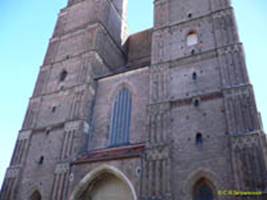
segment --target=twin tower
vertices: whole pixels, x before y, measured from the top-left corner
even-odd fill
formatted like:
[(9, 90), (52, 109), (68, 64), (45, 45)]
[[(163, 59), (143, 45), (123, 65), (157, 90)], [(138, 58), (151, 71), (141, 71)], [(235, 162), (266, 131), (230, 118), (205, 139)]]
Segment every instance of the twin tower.
[(133, 35), (127, 36), (127, 0), (69, 0), (67, 7), (61, 10), (42, 66), (28, 108), (22, 128), (19, 133), (13, 155), (2, 186), (0, 196), (1, 200), (208, 200), (264, 199), (263, 195), (237, 197), (232, 191), (265, 192), (267, 184), (266, 157), (267, 145), (259, 114), (256, 107), (252, 86), (249, 80), (242, 45), (239, 40), (233, 10), (229, 0), (154, 0), (154, 27)]

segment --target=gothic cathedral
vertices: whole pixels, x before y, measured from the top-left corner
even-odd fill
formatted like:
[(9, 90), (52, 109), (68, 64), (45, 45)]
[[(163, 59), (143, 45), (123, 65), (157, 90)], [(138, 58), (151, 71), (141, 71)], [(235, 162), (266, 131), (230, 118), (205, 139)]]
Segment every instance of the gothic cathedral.
[[(19, 133), (13, 155), (2, 186), (0, 196), (0, 200), (208, 200), (239, 199), (228, 192), (228, 196), (220, 194), (220, 191), (240, 191), (267, 192), (267, 145), (259, 114), (257, 110), (252, 86), (247, 73), (243, 48), (239, 38), (233, 10), (230, 0), (154, 0), (154, 27), (132, 35), (127, 35), (127, 0), (69, 0), (68, 5), (60, 11), (55, 29), (52, 37), (31, 98), (22, 128)], [(248, 196), (240, 199), (262, 199)]]

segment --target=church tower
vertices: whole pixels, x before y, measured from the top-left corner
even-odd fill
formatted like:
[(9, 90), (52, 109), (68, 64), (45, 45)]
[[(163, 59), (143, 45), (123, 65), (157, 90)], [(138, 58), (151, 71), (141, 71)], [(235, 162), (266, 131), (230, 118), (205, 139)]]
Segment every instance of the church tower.
[[(148, 147), (146, 151), (146, 169), (144, 199), (149, 199), (159, 195), (161, 199), (214, 199), (218, 191), (263, 191), (266, 187), (266, 139), (261, 126), (259, 115), (257, 111), (252, 86), (249, 81), (242, 44), (239, 39), (234, 14), (229, 0), (155, 0), (155, 11), (154, 30), (152, 38), (152, 51), (150, 71), (150, 99), (148, 108), (149, 128), (149, 134)], [(202, 194), (203, 190), (207, 194)]]
[(26, 116), (17, 140), (16, 147), (1, 190), (0, 200), (53, 199), (58, 200), (67, 199), (70, 164), (78, 155), (87, 150), (88, 137), (91, 127), (90, 123), (96, 90), (96, 78), (110, 73), (125, 65), (126, 59), (126, 51), (121, 47), (127, 35), (126, 18), (127, 1), (117, 0), (69, 0), (67, 7), (60, 11), (55, 29), (48, 48), (43, 64), (41, 68), (33, 95), (30, 100)]
[(43, 65), (41, 66), (35, 89), (28, 108), (0, 194), (0, 200), (100, 200), (219, 200), (226, 199), (236, 200), (236, 196), (225, 196), (219, 191), (267, 191), (266, 155), (267, 151), (266, 138), (256, 106), (253, 89), (248, 77), (243, 48), (239, 38), (233, 10), (229, 0), (154, 0), (154, 27), (132, 35), (127, 36), (127, 0), (69, 0), (67, 7), (61, 10)]

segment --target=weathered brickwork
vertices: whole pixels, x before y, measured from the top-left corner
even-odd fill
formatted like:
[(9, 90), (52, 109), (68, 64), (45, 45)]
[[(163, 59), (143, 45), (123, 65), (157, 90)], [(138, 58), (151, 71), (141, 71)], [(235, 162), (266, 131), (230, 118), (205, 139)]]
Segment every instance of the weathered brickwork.
[[(236, 197), (217, 196), (218, 190), (267, 191), (267, 143), (256, 104), (252, 86), (249, 80), (242, 44), (239, 39), (233, 10), (229, 0), (154, 0), (154, 27), (133, 35), (127, 36), (127, 0), (69, 0), (67, 7), (61, 10), (43, 64), (40, 69), (33, 95), (29, 102), (28, 108), (22, 128), (18, 136), (14, 152), (1, 189), (0, 200), (39, 200), (38, 196), (45, 200), (83, 200), (87, 199), (134, 200), (193, 200), (204, 199), (213, 200), (236, 199)], [(129, 129), (129, 140), (124, 144), (111, 143), (114, 132), (119, 127), (112, 128), (113, 123), (125, 130)], [(121, 117), (126, 110), (130, 114), (129, 123)], [(204, 184), (207, 197), (199, 196), (200, 189)], [(121, 89), (129, 91), (119, 96)], [(117, 188), (127, 188), (120, 194)], [(119, 102), (127, 102), (127, 106), (123, 105)], [(131, 98), (125, 95), (131, 94)]]

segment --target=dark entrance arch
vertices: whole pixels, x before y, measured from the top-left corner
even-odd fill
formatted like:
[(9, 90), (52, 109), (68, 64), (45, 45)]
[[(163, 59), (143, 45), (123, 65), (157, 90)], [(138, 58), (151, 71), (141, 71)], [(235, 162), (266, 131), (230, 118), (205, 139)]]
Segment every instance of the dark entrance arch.
[(201, 179), (197, 181), (193, 188), (193, 200), (215, 200), (215, 193), (213, 185), (206, 179), (205, 178), (201, 178)]
[(34, 191), (30, 198), (30, 200), (41, 200), (41, 198), (42, 200), (41, 195), (39, 191), (35, 191), (35, 193)]

